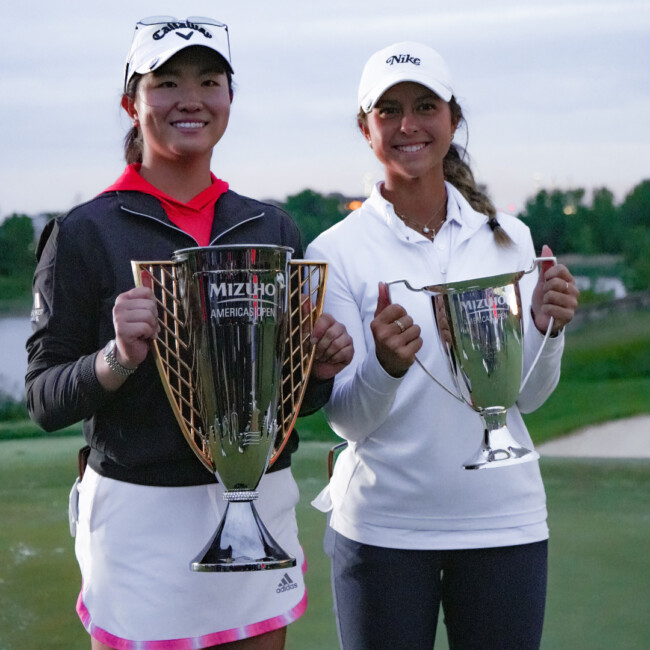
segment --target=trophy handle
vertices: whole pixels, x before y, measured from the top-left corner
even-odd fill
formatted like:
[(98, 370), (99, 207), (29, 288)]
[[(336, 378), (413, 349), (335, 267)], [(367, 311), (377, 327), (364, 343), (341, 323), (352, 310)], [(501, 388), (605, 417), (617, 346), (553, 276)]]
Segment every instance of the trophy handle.
[(286, 345), (278, 419), (281, 435), (278, 435), (269, 466), (273, 464), (286, 444), (295, 424), (306, 389), (315, 354), (315, 347), (310, 341), (314, 325), (323, 312), (327, 272), (327, 262), (292, 260), (289, 264), (289, 319), (290, 325)]
[(522, 273), (526, 274), (530, 273), (537, 269), (540, 264), (545, 261), (550, 261), (554, 266), (557, 262), (557, 256), (539, 256), (534, 258), (531, 265), (529, 269), (526, 270)]
[[(528, 381), (540, 358), (551, 332), (554, 322), (554, 318), (550, 317), (549, 323), (543, 339), (542, 343), (532, 364), (522, 382), (520, 388), (520, 392), (524, 388)], [(527, 274), (533, 272), (543, 261), (551, 261), (554, 266), (557, 262), (557, 258), (554, 256), (542, 256), (538, 257), (535, 257), (530, 268), (523, 273)]]
[(153, 342), (153, 356), (168, 400), (183, 435), (187, 442), (206, 468), (213, 474), (215, 470), (209, 448), (202, 432), (206, 430), (203, 424), (196, 396), (197, 392), (191, 374), (191, 357), (188, 345), (189, 337), (181, 301), (175, 263), (171, 261), (132, 261), (132, 270), (136, 287), (147, 286), (153, 289), (158, 309), (159, 334)]
[[(131, 261), (135, 286), (147, 286), (153, 289), (158, 309), (159, 333), (153, 344), (154, 359), (170, 405), (185, 439), (206, 468), (213, 474), (215, 469), (196, 397), (197, 392), (191, 372), (191, 357), (188, 346), (189, 337), (180, 295), (175, 263), (171, 261)], [(323, 310), (327, 271), (327, 262), (292, 260), (289, 264), (289, 325), (283, 367), (281, 392), (278, 408), (278, 433), (269, 465), (275, 461), (286, 444), (293, 428), (304, 396), (315, 353), (315, 349), (310, 340), (314, 325)]]
[[(448, 393), (459, 401), (465, 403), (462, 397), (456, 394), (433, 375), (420, 360), (416, 354), (415, 356), (415, 361), (420, 367), (431, 379)], [(390, 286), (396, 284), (404, 284), (410, 291), (427, 293), (429, 295), (434, 295), (434, 293), (426, 288), (415, 288), (406, 280), (397, 280), (386, 283), (388, 290), (389, 298), (390, 300)]]

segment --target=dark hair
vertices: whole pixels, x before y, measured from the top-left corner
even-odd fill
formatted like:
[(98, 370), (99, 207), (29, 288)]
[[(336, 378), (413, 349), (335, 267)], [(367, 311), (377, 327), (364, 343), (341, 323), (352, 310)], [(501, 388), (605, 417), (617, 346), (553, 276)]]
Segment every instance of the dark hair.
[[(124, 139), (124, 154), (127, 165), (142, 162), (142, 157), (143, 147), (142, 136), (137, 126), (133, 125), (127, 133)], [(125, 90), (124, 95), (131, 100), (135, 100), (137, 89), (142, 75), (138, 73), (134, 73), (130, 79)]]
[[(127, 164), (142, 163), (143, 146), (142, 135), (138, 127), (133, 125), (127, 133), (124, 139), (124, 155)], [(214, 53), (217, 59), (219, 72), (226, 74), (229, 89), (232, 100), (233, 92), (232, 74), (230, 67), (222, 56), (215, 52)], [(143, 75), (138, 73), (134, 73), (128, 83), (124, 95), (131, 100), (135, 101), (138, 86)], [(195, 47), (203, 47), (201, 46), (192, 46)]]
[[(474, 210), (486, 215), (497, 245), (504, 247), (513, 244), (512, 240), (499, 223), (496, 216), (496, 209), (486, 193), (476, 182), (468, 161), (468, 156), (465, 149), (456, 144), (452, 143), (443, 161), (443, 171), (445, 180), (458, 189)], [(466, 124), (462, 110), (454, 96), (448, 102), (453, 122), (458, 126), (462, 123)], [(361, 109), (357, 117), (359, 125), (365, 125), (367, 120), (367, 114)]]

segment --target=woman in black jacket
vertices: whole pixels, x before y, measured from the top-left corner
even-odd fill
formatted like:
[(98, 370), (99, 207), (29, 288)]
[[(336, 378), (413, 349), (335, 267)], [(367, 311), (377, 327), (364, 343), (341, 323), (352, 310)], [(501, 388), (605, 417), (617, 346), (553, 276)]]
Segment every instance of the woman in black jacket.
[[(97, 197), (49, 224), (40, 241), (34, 284), (33, 334), (28, 341), (29, 364), (26, 379), (28, 402), (32, 417), (47, 430), (55, 430), (81, 420), (90, 451), (84, 475), (71, 494), (72, 519), (76, 527), (76, 553), (84, 579), (76, 610), (92, 638), (92, 648), (167, 648), (247, 647), (283, 648), (286, 625), (301, 615), (307, 603), (302, 575), (304, 558), (298, 542), (294, 508), (298, 495), (289, 460), (298, 443), (295, 433), (271, 471), (262, 480), (257, 509), (279, 544), (299, 559), (296, 567), (285, 572), (264, 571), (208, 574), (189, 572), (188, 565), (212, 534), (220, 517), (220, 487), (184, 441), (163, 389), (149, 348), (157, 333), (157, 312), (151, 288), (134, 288), (130, 260), (167, 260), (175, 250), (196, 246), (231, 244), (272, 244), (292, 247), (296, 258), (303, 257), (299, 231), (289, 216), (278, 208), (236, 194), (210, 172), (211, 154), (227, 128), (232, 96), (232, 75), (227, 26), (211, 19), (158, 17), (138, 22), (127, 63), (122, 104), (134, 124), (125, 141), (127, 167), (120, 178)], [(352, 359), (351, 340), (343, 326), (324, 314), (314, 327), (317, 354), (302, 413), (318, 410), (328, 399), (333, 376)]]

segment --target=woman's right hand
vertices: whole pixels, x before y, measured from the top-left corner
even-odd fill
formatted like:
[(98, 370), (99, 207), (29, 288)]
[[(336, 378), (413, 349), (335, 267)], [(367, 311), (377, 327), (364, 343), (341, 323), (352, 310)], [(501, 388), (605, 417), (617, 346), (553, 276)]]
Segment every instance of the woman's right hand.
[[(145, 359), (149, 352), (151, 342), (156, 338), (159, 329), (156, 303), (153, 291), (150, 287), (142, 286), (130, 290), (119, 295), (116, 300), (113, 309), (113, 322), (116, 335), (115, 359), (125, 368), (136, 369)], [(113, 371), (104, 359), (104, 355), (101, 353), (96, 356), (95, 369), (98, 381), (107, 391), (117, 391), (128, 378)]]
[(116, 358), (125, 367), (134, 368), (140, 365), (148, 355), (151, 343), (157, 336), (159, 327), (158, 322), (157, 308), (153, 290), (143, 285), (118, 295), (113, 310), (113, 321), (116, 334)]
[(374, 339), (377, 359), (387, 373), (395, 377), (400, 377), (404, 375), (415, 360), (415, 356), (422, 346), (423, 342), (420, 335), (421, 331), (419, 326), (415, 324), (402, 306), (391, 303), (387, 285), (379, 282), (379, 292), (375, 316), (370, 326)]

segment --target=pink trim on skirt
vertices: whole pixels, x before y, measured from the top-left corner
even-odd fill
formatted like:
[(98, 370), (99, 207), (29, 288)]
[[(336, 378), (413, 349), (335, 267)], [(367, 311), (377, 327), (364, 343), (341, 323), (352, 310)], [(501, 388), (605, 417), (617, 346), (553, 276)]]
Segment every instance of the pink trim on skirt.
[[(301, 601), (287, 613), (262, 621), (242, 627), (235, 628), (193, 638), (149, 641), (136, 641), (120, 638), (93, 624), (90, 613), (85, 606), (80, 591), (76, 606), (76, 610), (82, 623), (89, 634), (98, 641), (117, 650), (196, 650), (256, 636), (282, 628), (295, 621), (303, 615), (307, 606), (307, 593), (305, 592)], [(304, 574), (307, 568), (305, 562), (302, 567)]]
[(94, 625), (90, 619), (90, 614), (81, 600), (81, 592), (77, 601), (77, 613), (88, 633), (100, 642), (117, 650), (197, 650), (215, 645), (237, 641), (285, 627), (298, 619), (304, 614), (307, 607), (307, 591), (301, 601), (290, 611), (285, 614), (249, 625), (189, 639), (171, 639), (164, 641), (131, 641), (117, 637)]

